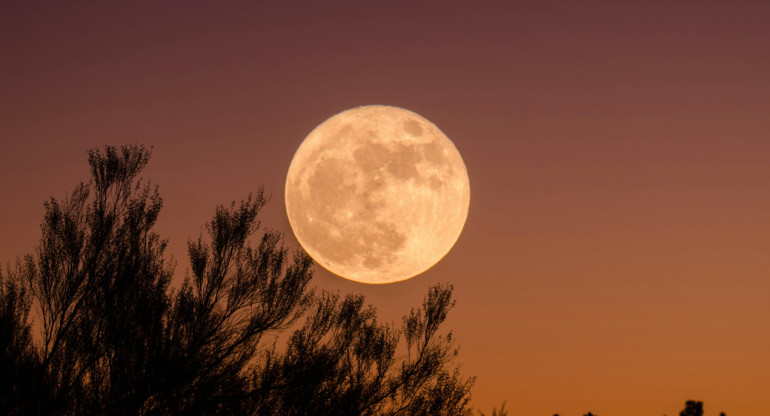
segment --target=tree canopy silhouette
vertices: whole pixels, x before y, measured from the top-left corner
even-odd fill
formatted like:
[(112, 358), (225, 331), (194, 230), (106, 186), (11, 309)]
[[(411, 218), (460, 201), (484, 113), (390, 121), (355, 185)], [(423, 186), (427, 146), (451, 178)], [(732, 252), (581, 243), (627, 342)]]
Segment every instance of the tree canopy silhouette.
[[(61, 201), (53, 198), (46, 202), (40, 242), (36, 249), (0, 275), (0, 413), (55, 415), (177, 414), (304, 415), (468, 415), (472, 379), (462, 377), (453, 362), (457, 354), (451, 333), (442, 334), (439, 330), (453, 304), (451, 286), (432, 286), (421, 305), (403, 318), (402, 326), (378, 323), (375, 308), (366, 305), (363, 296), (319, 292), (309, 287), (313, 261), (299, 248), (292, 254), (284, 247), (280, 233), (262, 228), (257, 218), (267, 199), (261, 189), (241, 202), (217, 208), (203, 235), (188, 243), (190, 271), (179, 289), (169, 285), (175, 269), (164, 253), (168, 242), (152, 231), (163, 204), (156, 187), (138, 177), (151, 155), (143, 146), (110, 147), (89, 151), (90, 182), (80, 184)], [(286, 346), (268, 342), (269, 336), (289, 331)]]
[(685, 402), (685, 408), (680, 412), (680, 416), (703, 416), (704, 413), (703, 408), (703, 402), (699, 401), (689, 400)]
[[(493, 408), (491, 415), (492, 416), (507, 416), (508, 414), (507, 410), (505, 410), (505, 407), (506, 401), (503, 401), (499, 411), (495, 408)], [(487, 415), (480, 410), (478, 412), (480, 416), (485, 416)], [(554, 415), (557, 416), (559, 415)]]

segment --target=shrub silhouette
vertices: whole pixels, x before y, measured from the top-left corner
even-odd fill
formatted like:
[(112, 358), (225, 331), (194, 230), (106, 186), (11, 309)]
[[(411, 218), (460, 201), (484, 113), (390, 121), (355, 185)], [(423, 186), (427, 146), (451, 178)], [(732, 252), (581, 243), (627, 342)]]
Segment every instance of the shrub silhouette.
[[(299, 248), (291, 256), (278, 232), (262, 229), (256, 217), (268, 200), (261, 189), (240, 203), (219, 207), (206, 227), (207, 237), (201, 236), (188, 244), (190, 272), (179, 289), (170, 288), (174, 267), (165, 257), (166, 241), (152, 230), (163, 205), (157, 189), (137, 177), (151, 156), (143, 146), (107, 147), (89, 152), (91, 181), (79, 185), (61, 201), (52, 198), (46, 203), (40, 242), (33, 254), (25, 256), (0, 277), (0, 414), (155, 415), (179, 414), (306, 415), (468, 415), (471, 380), (462, 377), (453, 362), (457, 354), (451, 333), (440, 335), (439, 328), (453, 304), (451, 286), (432, 286), (422, 305), (404, 317), (401, 327), (377, 323), (376, 312), (361, 296), (320, 293), (309, 287), (313, 261)], [(286, 347), (264, 341), (268, 336), (289, 331)], [(29, 314), (33, 307), (37, 318), (34, 337)]]
[(703, 403), (699, 401), (689, 400), (685, 404), (685, 408), (680, 412), (680, 416), (703, 416)]
[[(507, 412), (505, 409), (506, 400), (505, 402), (504, 400), (498, 412), (494, 407), (491, 414), (491, 416), (507, 416)], [(479, 415), (480, 416), (486, 416), (482, 411), (478, 411)]]

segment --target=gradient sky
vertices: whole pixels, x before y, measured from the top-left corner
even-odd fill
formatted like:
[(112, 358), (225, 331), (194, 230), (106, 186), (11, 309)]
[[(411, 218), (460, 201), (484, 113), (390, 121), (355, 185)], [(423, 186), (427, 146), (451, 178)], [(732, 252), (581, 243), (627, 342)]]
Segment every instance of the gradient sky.
[(368, 103), (405, 107), (431, 120), (449, 136), (463, 155), (471, 180), (471, 207), (465, 229), (453, 251), (433, 269), (407, 282), (379, 287), (346, 281), (317, 267), (313, 283), (325, 289), (364, 293), (385, 320), (395, 320), (419, 303), (430, 285), (440, 281), (454, 284), (457, 304), (445, 326), (457, 334), (464, 374), (478, 376), (472, 403), (486, 412), (506, 399), (512, 415), (575, 415), (587, 412), (622, 416), (676, 414), (686, 399), (704, 400), (707, 414), (756, 415), (770, 412), (770, 1), (518, 2), (392, 0), (201, 2), (46, 2), (9, 0), (0, 4), (0, 262), (31, 252), (38, 238), (44, 199), (63, 196), (88, 175), (86, 150), (106, 144), (141, 143), (155, 148), (145, 176), (159, 185), (166, 204), (156, 229), (170, 240), (179, 280), (187, 273), (186, 240), (197, 236), (217, 205), (240, 199), (261, 185), (274, 196), (262, 216), (265, 225), (285, 232), (288, 245), (295, 246), (282, 203), (285, 176), (295, 149), (315, 126), (338, 111)]

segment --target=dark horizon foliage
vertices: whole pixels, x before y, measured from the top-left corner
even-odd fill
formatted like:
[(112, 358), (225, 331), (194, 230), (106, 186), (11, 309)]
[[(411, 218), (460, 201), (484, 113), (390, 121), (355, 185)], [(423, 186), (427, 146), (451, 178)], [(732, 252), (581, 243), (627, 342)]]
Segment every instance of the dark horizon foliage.
[[(703, 407), (703, 401), (687, 400), (685, 403), (685, 407), (679, 414), (679, 416), (704, 416)], [(504, 401), (499, 410), (499, 411), (494, 407), (490, 416), (507, 416), (508, 414), (507, 410), (505, 410), (505, 406), (506, 402)], [(582, 416), (599, 416), (589, 411)], [(479, 416), (486, 416), (486, 414), (479, 410)], [(720, 412), (719, 416), (726, 416), (725, 412)], [(557, 413), (552, 416), (561, 416)]]
[[(375, 308), (366, 305), (363, 296), (318, 292), (310, 287), (312, 260), (299, 247), (292, 255), (284, 246), (280, 232), (262, 228), (257, 214), (268, 201), (261, 189), (239, 203), (218, 207), (212, 220), (206, 224), (207, 234), (187, 243), (191, 271), (179, 288), (170, 287), (175, 266), (165, 256), (167, 241), (152, 230), (163, 205), (157, 188), (137, 177), (150, 159), (150, 151), (137, 145), (90, 150), (91, 181), (80, 184), (62, 200), (51, 198), (45, 205), (40, 242), (33, 253), (22, 258), (0, 275), (0, 414), (19, 415), (277, 415), (470, 415), (470, 389), (474, 380), (462, 377), (454, 361), (458, 354), (451, 334), (438, 331), (454, 304), (451, 285), (431, 286), (422, 305), (404, 317), (401, 326), (378, 323)], [(289, 335), (285, 347), (266, 340), (281, 332)]]

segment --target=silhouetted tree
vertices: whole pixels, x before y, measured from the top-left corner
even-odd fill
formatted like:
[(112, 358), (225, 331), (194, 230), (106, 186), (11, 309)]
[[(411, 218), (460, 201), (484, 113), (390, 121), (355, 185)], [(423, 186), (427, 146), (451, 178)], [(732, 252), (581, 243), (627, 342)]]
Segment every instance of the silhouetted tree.
[(397, 357), (399, 334), (391, 325), (377, 324), (375, 309), (365, 306), (363, 297), (350, 295), (342, 299), (336, 295), (325, 294), (319, 298), (301, 329), (294, 332), (284, 353), (273, 350), (267, 354), (264, 366), (254, 373), (252, 381), (255, 386), (257, 413), (266, 415), (275, 414), (298, 415), (313, 409), (312, 415), (454, 415), (469, 414), (468, 405), (470, 382), (461, 378), (457, 370), (450, 372), (444, 368), (458, 352), (451, 347), (451, 333), (442, 337), (437, 336), (437, 331), (452, 305), (450, 287), (433, 286), (420, 307), (404, 318), (402, 328), (405, 340), (406, 355), (399, 361)]
[[(360, 296), (316, 293), (308, 287), (312, 274), (312, 260), (300, 249), (291, 257), (279, 233), (266, 229), (253, 239), (260, 227), (257, 215), (267, 201), (261, 189), (240, 203), (219, 207), (206, 228), (208, 236), (189, 242), (190, 273), (177, 291), (169, 286), (174, 267), (165, 259), (166, 241), (152, 231), (163, 204), (157, 190), (138, 178), (151, 153), (140, 145), (89, 151), (92, 181), (78, 185), (62, 202), (52, 199), (46, 203), (40, 245), (0, 277), (0, 414), (113, 414), (398, 415), (467, 415), (471, 379), (463, 379), (451, 363), (456, 354), (451, 333), (440, 336), (438, 329), (453, 305), (450, 286), (431, 287), (422, 306), (405, 317), (401, 329), (377, 323), (375, 310)], [(300, 319), (304, 322), (292, 332), (285, 348), (262, 344), (267, 334), (290, 330)], [(33, 343), (28, 315), (33, 304), (39, 317), (40, 337)]]
[(703, 403), (700, 401), (688, 400), (685, 404), (685, 408), (680, 412), (680, 416), (703, 416)]
[(27, 289), (17, 278), (5, 276), (0, 269), (0, 413), (12, 415), (24, 413), (20, 403), (31, 401), (34, 396), (33, 374), (36, 370), (35, 354), (32, 348), (31, 330), (27, 320), (30, 309), (30, 297)]
[[(506, 400), (505, 402), (504, 400), (498, 412), (494, 407), (491, 414), (491, 416), (507, 416), (507, 412), (505, 409)], [(485, 416), (485, 415), (482, 411), (478, 411), (479, 415), (481, 416)]]

